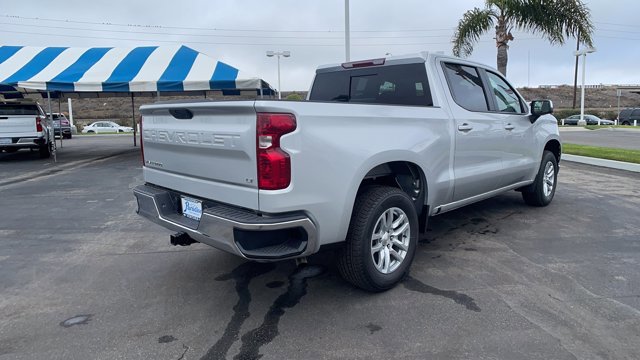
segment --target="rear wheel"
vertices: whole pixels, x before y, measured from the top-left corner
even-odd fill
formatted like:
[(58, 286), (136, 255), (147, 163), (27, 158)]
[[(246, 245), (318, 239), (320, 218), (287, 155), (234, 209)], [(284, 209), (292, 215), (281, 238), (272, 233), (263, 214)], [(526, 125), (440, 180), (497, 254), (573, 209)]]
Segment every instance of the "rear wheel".
[(365, 290), (377, 292), (389, 289), (402, 280), (407, 273), (411, 264), (415, 253), (418, 234), (418, 221), (416, 211), (411, 198), (405, 193), (397, 188), (381, 186), (372, 186), (363, 190), (357, 197), (353, 212), (345, 246), (341, 251), (338, 263), (339, 269), (343, 278), (356, 286)]
[(545, 150), (543, 154), (542, 161), (537, 175), (536, 176), (534, 183), (522, 191), (523, 200), (529, 205), (542, 207), (548, 205), (552, 200), (555, 193), (557, 182), (558, 166), (556, 158), (552, 152)]
[(40, 158), (48, 158), (51, 156), (52, 150), (52, 144), (50, 141), (49, 143), (42, 145), (39, 148), (39, 154)]
[(621, 125), (625, 125), (628, 126), (632, 124), (628, 121), (623, 121)]

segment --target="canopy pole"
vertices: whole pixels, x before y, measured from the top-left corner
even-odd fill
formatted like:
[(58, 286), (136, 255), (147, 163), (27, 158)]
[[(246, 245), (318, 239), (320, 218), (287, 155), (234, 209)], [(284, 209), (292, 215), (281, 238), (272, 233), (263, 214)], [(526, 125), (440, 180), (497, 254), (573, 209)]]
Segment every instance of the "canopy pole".
[(68, 98), (68, 105), (69, 119), (71, 127), (74, 127), (73, 114), (72, 99), (70, 98)]
[(136, 142), (137, 132), (137, 128), (135, 116), (135, 109), (134, 98), (134, 94), (132, 91), (131, 96), (132, 113), (133, 127), (133, 139), (134, 147), (138, 146), (137, 145)]
[[(60, 147), (63, 148), (63, 138), (62, 125), (61, 118), (60, 120)], [(61, 114), (61, 104), (60, 93), (58, 96), (58, 113)], [(54, 135), (54, 139), (55, 141), (55, 137)], [(58, 117), (60, 118), (60, 116)]]
[(263, 89), (261, 85), (260, 90), (260, 97), (262, 100), (264, 96), (263, 93)]
[[(51, 104), (50, 91), (47, 91), (48, 110), (48, 114), (51, 126), (53, 124), (52, 109)], [(51, 149), (53, 153), (54, 159), (54, 163), (57, 163), (57, 153), (55, 143), (55, 132), (54, 130), (53, 141), (53, 146)], [(48, 145), (49, 147), (51, 143), (51, 139), (48, 139)]]

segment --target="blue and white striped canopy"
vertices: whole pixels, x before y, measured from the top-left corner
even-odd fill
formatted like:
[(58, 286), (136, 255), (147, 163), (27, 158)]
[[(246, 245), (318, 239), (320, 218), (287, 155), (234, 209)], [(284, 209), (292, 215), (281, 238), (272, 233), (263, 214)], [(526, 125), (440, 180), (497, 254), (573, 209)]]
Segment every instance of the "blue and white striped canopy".
[(257, 77), (247, 76), (234, 67), (213, 59), (186, 46), (156, 46), (129, 48), (112, 48), (106, 47), (92, 48), (0, 46), (0, 84), (42, 91), (81, 92), (172, 92), (234, 89), (239, 90), (260, 89), (265, 87), (270, 90), (269, 85)]

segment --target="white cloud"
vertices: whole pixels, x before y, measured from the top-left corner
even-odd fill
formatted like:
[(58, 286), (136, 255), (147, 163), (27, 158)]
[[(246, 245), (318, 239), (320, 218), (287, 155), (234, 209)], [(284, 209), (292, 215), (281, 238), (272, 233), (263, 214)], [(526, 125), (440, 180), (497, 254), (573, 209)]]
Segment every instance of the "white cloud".
[[(1, 15), (129, 24), (161, 25), (166, 28), (148, 27), (120, 27), (0, 17), (0, 33), (6, 45), (69, 46), (126, 46), (164, 44), (168, 41), (183, 42), (196, 49), (223, 60), (245, 71), (262, 77), (277, 87), (276, 59), (265, 57), (266, 50), (291, 50), (292, 56), (281, 62), (283, 90), (307, 90), (316, 68), (319, 64), (342, 62), (344, 58), (344, 0), (334, 0), (307, 2), (289, 0), (267, 1), (249, 0), (160, 2), (156, 1), (82, 1), (76, 0), (60, 3), (42, 0), (26, 2), (11, 2), (4, 4)], [(441, 3), (414, 0), (394, 1), (368, 0), (351, 0), (352, 60), (381, 57), (386, 53), (397, 55), (427, 50), (450, 53), (453, 30), (464, 11), (475, 6), (483, 7), (484, 1), (454, 0)], [(640, 76), (635, 70), (640, 53), (640, 25), (633, 27), (640, 4), (633, 0), (618, 0), (613, 7), (610, 2), (592, 1), (588, 3), (597, 27), (595, 37), (598, 52), (587, 57), (587, 83), (640, 83)], [(573, 83), (575, 39), (569, 39), (564, 46), (552, 46), (530, 34), (517, 33), (509, 52), (508, 76), (517, 86)], [(486, 34), (470, 59), (495, 66), (495, 47), (491, 34)], [(172, 27), (208, 28), (264, 31), (213, 31), (169, 28)], [(53, 27), (78, 28), (82, 30), (57, 29)], [(167, 34), (140, 34), (140, 32), (154, 32)], [(179, 34), (195, 34), (200, 36), (188, 36)], [(104, 30), (117, 30), (126, 32), (112, 32)]]

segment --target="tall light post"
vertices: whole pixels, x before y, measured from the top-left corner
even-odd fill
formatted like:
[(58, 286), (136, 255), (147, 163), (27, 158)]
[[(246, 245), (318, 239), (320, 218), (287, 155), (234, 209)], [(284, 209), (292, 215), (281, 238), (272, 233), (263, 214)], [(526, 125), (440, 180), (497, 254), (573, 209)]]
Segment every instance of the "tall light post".
[(290, 51), (281, 51), (277, 52), (271, 51), (267, 51), (266, 54), (269, 58), (270, 57), (276, 56), (277, 58), (278, 81), (278, 99), (281, 99), (281, 85), (280, 66), (280, 58), (281, 56), (285, 57), (289, 57), (291, 56)]
[(349, 4), (349, 0), (345, 0), (345, 54), (346, 62), (350, 62), (350, 25)]
[(578, 51), (574, 53), (576, 57), (581, 56), (583, 57), (582, 68), (582, 74), (581, 97), (581, 107), (580, 118), (578, 122), (578, 125), (582, 126), (586, 125), (586, 121), (584, 119), (584, 107), (585, 87), (585, 83), (586, 61), (586, 54), (590, 53), (594, 53), (597, 49), (589, 47)]

